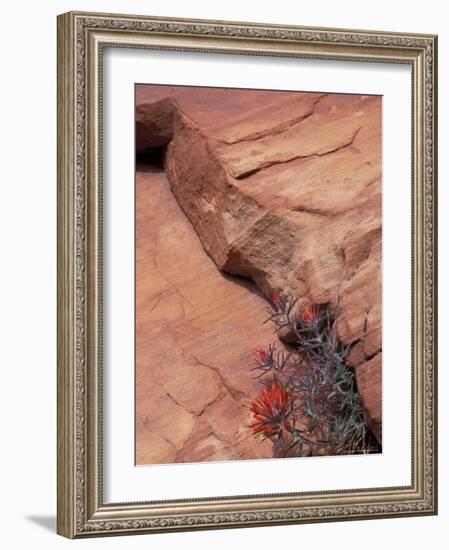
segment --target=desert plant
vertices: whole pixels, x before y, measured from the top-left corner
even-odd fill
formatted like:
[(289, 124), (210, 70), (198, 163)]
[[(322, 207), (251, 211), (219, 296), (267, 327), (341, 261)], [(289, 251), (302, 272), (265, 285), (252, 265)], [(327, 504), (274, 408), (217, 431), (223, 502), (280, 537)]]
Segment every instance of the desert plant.
[(345, 362), (351, 346), (345, 346), (338, 340), (335, 321), (327, 307), (309, 304), (302, 309), (299, 314), (295, 314), (297, 301), (287, 294), (276, 292), (272, 296), (268, 319), (274, 323), (277, 331), (287, 331), (294, 343), (290, 352), (278, 351), (274, 344), (255, 350), (255, 370), (259, 379), (264, 386), (259, 396), (251, 405), (254, 421), (251, 425), (254, 435), (270, 439), (274, 442), (274, 456), (307, 456), (325, 454), (347, 454), (377, 452), (380, 448), (367, 427), (356, 386), (355, 373)]

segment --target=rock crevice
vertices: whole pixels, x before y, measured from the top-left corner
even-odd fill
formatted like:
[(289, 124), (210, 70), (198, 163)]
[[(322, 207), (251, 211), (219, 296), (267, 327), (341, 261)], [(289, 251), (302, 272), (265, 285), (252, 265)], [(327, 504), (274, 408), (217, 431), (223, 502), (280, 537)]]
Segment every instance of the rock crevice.
[(153, 95), (142, 87), (137, 103), (138, 150), (165, 145), (164, 168), (174, 196), (195, 230), (205, 250), (219, 269), (232, 274), (251, 278), (268, 298), (273, 291), (284, 291), (299, 299), (299, 305), (309, 300), (319, 304), (329, 304), (337, 313), (338, 335), (342, 342), (354, 346), (348, 360), (354, 366), (368, 424), (381, 442), (381, 237), (381, 97), (331, 94), (230, 91), (235, 95), (218, 90), (160, 87)]

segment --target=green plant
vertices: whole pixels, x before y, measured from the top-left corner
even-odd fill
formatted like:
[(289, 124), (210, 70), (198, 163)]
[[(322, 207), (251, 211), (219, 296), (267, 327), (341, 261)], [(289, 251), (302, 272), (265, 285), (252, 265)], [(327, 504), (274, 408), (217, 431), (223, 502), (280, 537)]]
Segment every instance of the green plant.
[(269, 309), (269, 318), (278, 330), (288, 331), (295, 342), (290, 352), (278, 351), (274, 344), (255, 350), (255, 357), (257, 376), (264, 386), (259, 396), (250, 406), (255, 420), (251, 426), (255, 435), (274, 440), (274, 456), (308, 456), (324, 454), (348, 454), (378, 452), (380, 447), (367, 427), (356, 385), (355, 372), (344, 362), (351, 348), (342, 344), (337, 338), (336, 325), (327, 307), (310, 304), (303, 308), (299, 315), (295, 313), (297, 301), (288, 295), (277, 292), (272, 295), (272, 304)]

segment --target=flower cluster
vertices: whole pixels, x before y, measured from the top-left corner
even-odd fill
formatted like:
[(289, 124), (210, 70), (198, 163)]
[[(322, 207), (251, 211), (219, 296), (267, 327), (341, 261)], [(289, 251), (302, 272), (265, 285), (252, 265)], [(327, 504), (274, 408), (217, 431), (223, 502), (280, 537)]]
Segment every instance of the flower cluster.
[(326, 307), (309, 303), (298, 312), (295, 307), (297, 302), (288, 295), (276, 291), (272, 296), (272, 305), (269, 309), (269, 319), (275, 324), (276, 330), (287, 329), (293, 336), (296, 344), (291, 352), (278, 351), (274, 344), (254, 350), (255, 369), (264, 386), (259, 395), (250, 408), (255, 421), (250, 425), (255, 435), (272, 439), (278, 452), (282, 451), (281, 456), (306, 456), (318, 454), (336, 454), (377, 452), (380, 448), (367, 428), (355, 381), (354, 371), (344, 363), (350, 347), (341, 345), (337, 337), (335, 323)]
[(289, 434), (293, 426), (292, 419), (294, 410), (288, 392), (273, 381), (271, 386), (263, 388), (259, 396), (252, 404), (251, 408), (255, 421), (251, 426), (255, 435), (260, 435), (264, 438), (276, 436), (285, 437)]
[(301, 317), (300, 318), (305, 325), (313, 326), (318, 322), (319, 318), (319, 312), (318, 308), (315, 304), (309, 303), (304, 308), (301, 313)]

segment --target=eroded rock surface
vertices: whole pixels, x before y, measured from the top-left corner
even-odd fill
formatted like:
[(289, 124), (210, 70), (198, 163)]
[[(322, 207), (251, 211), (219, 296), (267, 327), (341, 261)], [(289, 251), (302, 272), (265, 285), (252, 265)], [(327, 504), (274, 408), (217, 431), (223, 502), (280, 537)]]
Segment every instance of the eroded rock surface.
[(136, 185), (136, 445), (137, 464), (143, 464), (237, 459), (268, 458), (272, 456), (271, 443), (254, 438), (249, 427), (252, 417), (248, 407), (260, 390), (260, 384), (254, 379), (252, 349), (277, 340), (271, 326), (263, 323), (267, 316), (266, 301), (251, 281), (240, 281), (220, 273), (210, 258), (206, 255), (194, 230), (174, 198), (164, 173), (160, 171), (138, 171)]
[(164, 145), (164, 166), (174, 195), (193, 226), (205, 250), (222, 271), (251, 278), (267, 297), (276, 289), (293, 294), (301, 302), (310, 300), (318, 304), (329, 304), (337, 313), (339, 338), (345, 343), (354, 345), (349, 361), (356, 369), (358, 383), (368, 423), (380, 442), (381, 435), (381, 97), (312, 93), (279, 93), (255, 91), (142, 86), (137, 89), (139, 150)]

